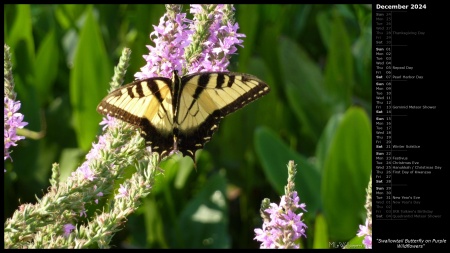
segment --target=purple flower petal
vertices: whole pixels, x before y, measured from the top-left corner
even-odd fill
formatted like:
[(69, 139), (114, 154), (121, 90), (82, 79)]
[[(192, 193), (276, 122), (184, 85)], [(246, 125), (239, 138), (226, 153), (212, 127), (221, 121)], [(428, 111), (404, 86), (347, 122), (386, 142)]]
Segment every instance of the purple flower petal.
[(72, 231), (76, 228), (75, 226), (69, 223), (70, 224), (67, 224), (63, 225), (64, 235), (66, 237), (68, 237)]
[(125, 185), (120, 184), (119, 193), (115, 198), (119, 198), (128, 197), (129, 195), (128, 189), (124, 186)]

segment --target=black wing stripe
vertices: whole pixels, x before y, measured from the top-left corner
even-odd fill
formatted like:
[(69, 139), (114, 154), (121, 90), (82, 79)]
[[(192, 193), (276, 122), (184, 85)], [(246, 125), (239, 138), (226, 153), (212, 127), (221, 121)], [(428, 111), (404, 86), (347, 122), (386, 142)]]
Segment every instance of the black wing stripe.
[(198, 83), (197, 85), (202, 87), (206, 87), (210, 79), (211, 75), (207, 73), (203, 74), (201, 74), (198, 79)]
[(202, 93), (202, 92), (206, 89), (200, 86), (199, 85), (196, 89), (194, 94), (193, 95), (193, 99), (191, 103), (188, 108), (188, 110), (189, 112), (192, 108), (194, 104), (195, 103), (196, 103)]
[[(150, 80), (146, 82), (148, 88), (151, 92), (158, 100), (160, 103), (161, 105), (163, 101), (164, 100), (161, 95), (160, 90), (161, 88), (156, 81), (156, 80)], [(170, 87), (170, 83), (164, 83)], [(158, 81), (164, 82), (165, 81), (159, 80)]]
[(217, 81), (216, 88), (217, 89), (223, 88), (222, 87), (225, 82), (225, 75), (223, 74), (218, 74), (217, 76), (216, 83)]
[(231, 76), (229, 76), (228, 84), (227, 85), (228, 87), (232, 87), (235, 81), (235, 76), (233, 75)]
[(134, 91), (133, 93), (133, 89), (134, 85), (131, 86), (129, 86), (122, 89), (126, 89), (127, 93), (130, 98), (134, 98), (135, 96)]
[(136, 88), (136, 92), (138, 95), (138, 97), (143, 97), (145, 96), (143, 90), (143, 82), (140, 83), (135, 86)]

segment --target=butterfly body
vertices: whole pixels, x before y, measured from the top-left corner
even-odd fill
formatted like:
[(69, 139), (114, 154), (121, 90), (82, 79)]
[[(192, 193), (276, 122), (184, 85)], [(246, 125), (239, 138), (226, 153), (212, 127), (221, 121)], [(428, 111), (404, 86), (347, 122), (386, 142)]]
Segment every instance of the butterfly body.
[(179, 77), (175, 70), (171, 78), (157, 77), (136, 81), (115, 90), (106, 96), (97, 107), (97, 111), (102, 114), (111, 116), (139, 127), (147, 145), (151, 146), (153, 152), (158, 152), (161, 158), (179, 150), (184, 156), (190, 156), (195, 162), (195, 153), (197, 149), (202, 149), (205, 143), (209, 141), (217, 130), (221, 119), (228, 114), (233, 112), (249, 103), (266, 94), (270, 91), (269, 86), (254, 76), (246, 74), (227, 72), (204, 72), (191, 74)]

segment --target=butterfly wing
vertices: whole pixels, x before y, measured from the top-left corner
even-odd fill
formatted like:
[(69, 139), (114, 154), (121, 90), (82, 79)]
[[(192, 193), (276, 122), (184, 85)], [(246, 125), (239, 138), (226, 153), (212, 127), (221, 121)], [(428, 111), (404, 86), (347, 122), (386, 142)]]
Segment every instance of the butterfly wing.
[(169, 154), (173, 147), (173, 116), (172, 93), (172, 80), (167, 78), (157, 77), (134, 82), (119, 88), (107, 95), (100, 103), (97, 108), (98, 112), (104, 115), (109, 115), (141, 128), (141, 132), (146, 141), (146, 145), (151, 145), (153, 151), (159, 153), (161, 158)]
[(256, 77), (251, 75), (238, 73), (224, 72), (204, 72), (183, 76), (181, 79), (181, 92), (177, 111), (175, 121), (178, 126), (178, 148), (185, 156), (188, 155), (195, 161), (195, 150), (202, 149), (205, 143), (209, 141), (217, 130), (221, 119), (225, 116), (239, 109), (268, 93), (270, 89), (268, 85)]

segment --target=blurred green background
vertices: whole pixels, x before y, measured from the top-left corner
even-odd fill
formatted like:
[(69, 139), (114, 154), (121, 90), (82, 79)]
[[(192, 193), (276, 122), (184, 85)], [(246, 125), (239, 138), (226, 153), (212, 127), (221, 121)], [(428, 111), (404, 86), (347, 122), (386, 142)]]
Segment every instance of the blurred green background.
[[(232, 59), (229, 70), (253, 74), (266, 81), (272, 89), (268, 95), (225, 118), (213, 138), (197, 156), (197, 172), (191, 159), (173, 156), (160, 163), (165, 175), (158, 177), (152, 193), (143, 200), (141, 208), (129, 218), (123, 229), (114, 236), (111, 247), (128, 248), (257, 248), (260, 244), (254, 240), (254, 229), (263, 226), (259, 211), (261, 201), (267, 197), (278, 204), (287, 180), (287, 162), (293, 159), (297, 165), (296, 188), (308, 211), (303, 216), (307, 227), (307, 238), (302, 241), (302, 248), (329, 248), (332, 242), (346, 242), (354, 238), (365, 217), (365, 196), (372, 165), (371, 130), (372, 95), (371, 80), (372, 40), (371, 5), (235, 5), (239, 32), (246, 34), (243, 45)], [(102, 117), (96, 111), (96, 106), (107, 93), (114, 68), (125, 46), (132, 50), (131, 61), (124, 83), (134, 81), (134, 73), (146, 64), (142, 56), (149, 53), (145, 45), (153, 45), (148, 36), (165, 11), (164, 5), (4, 5), (4, 42), (11, 47), (15, 87), (29, 131), (45, 133), (42, 138), (21, 140), (12, 150), (13, 162), (5, 161), (4, 192), (4, 219), (9, 218), (20, 203), (35, 202), (35, 195), (41, 197), (48, 188), (52, 162), (60, 162), (63, 180), (82, 163), (87, 152), (102, 130), (99, 124)], [(98, 206), (87, 207), (91, 216)]]

